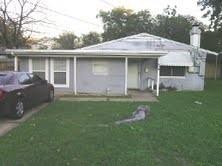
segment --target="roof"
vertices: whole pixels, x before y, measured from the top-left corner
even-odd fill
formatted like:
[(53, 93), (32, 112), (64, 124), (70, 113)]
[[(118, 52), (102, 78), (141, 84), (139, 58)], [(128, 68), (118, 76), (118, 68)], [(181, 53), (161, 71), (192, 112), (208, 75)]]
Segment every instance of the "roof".
[[(160, 57), (159, 61), (160, 65), (165, 66), (193, 66), (193, 61), (191, 56), (189, 52), (171, 52), (166, 55), (162, 57)], [(180, 56), (177, 55), (179, 54)]]
[[(133, 51), (137, 50), (144, 51), (152, 51), (157, 50), (168, 51), (178, 51), (176, 50), (185, 51), (191, 51), (194, 49), (196, 50), (197, 48), (191, 45), (171, 40), (161, 37), (153, 35), (146, 33), (141, 33), (139, 34), (126, 37), (110, 41), (94, 45), (82, 48), (81, 50), (116, 50), (120, 51), (124, 50), (129, 51)], [(197, 50), (205, 52), (209, 54), (218, 55), (218, 53), (208, 50), (200, 48)]]
[(65, 57), (80, 56), (84, 57), (85, 56), (107, 57), (112, 56), (119, 57), (123, 56), (132, 57), (148, 57), (146, 58), (159, 57), (165, 55), (169, 52), (174, 52), (181, 51), (188, 52), (197, 51), (204, 52), (209, 54), (218, 55), (218, 53), (208, 50), (194, 47), (194, 46), (178, 42), (161, 37), (153, 35), (146, 33), (140, 33), (142, 34), (134, 35), (130, 36), (98, 44), (86, 47), (80, 49), (70, 50), (32, 50), (30, 49), (26, 50), (20, 49), (16, 49), (6, 50), (6, 54), (16, 55), (21, 56), (49, 56), (60, 57), (61, 55)]

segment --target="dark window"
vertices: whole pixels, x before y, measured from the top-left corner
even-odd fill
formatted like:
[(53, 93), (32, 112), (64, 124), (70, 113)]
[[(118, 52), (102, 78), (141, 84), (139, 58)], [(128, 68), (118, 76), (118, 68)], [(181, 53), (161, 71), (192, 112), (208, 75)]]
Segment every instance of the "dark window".
[(39, 75), (33, 74), (29, 74), (30, 77), (33, 83), (40, 82), (43, 80), (43, 79), (38, 76)]
[(160, 71), (160, 76), (171, 76), (171, 67), (165, 66), (161, 66)]
[(45, 72), (34, 72), (34, 71), (32, 72), (40, 77), (40, 78), (45, 79)]
[(54, 83), (57, 84), (66, 84), (66, 72), (54, 72)]
[(160, 69), (160, 76), (185, 76), (186, 67), (185, 69), (185, 67), (175, 66), (161, 66)]
[(173, 76), (185, 76), (185, 67), (174, 67), (172, 68), (173, 72)]
[(25, 73), (23, 74), (19, 74), (18, 79), (19, 83), (22, 84), (31, 84), (32, 82), (30, 77)]

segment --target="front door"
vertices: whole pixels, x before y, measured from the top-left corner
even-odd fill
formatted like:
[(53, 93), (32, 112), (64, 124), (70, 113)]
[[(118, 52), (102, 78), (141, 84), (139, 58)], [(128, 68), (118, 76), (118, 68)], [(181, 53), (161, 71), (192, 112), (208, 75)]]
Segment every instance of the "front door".
[(139, 74), (138, 69), (138, 63), (129, 63), (128, 66), (128, 88), (131, 89), (136, 89), (140, 88), (138, 86), (138, 78), (139, 80), (138, 72)]

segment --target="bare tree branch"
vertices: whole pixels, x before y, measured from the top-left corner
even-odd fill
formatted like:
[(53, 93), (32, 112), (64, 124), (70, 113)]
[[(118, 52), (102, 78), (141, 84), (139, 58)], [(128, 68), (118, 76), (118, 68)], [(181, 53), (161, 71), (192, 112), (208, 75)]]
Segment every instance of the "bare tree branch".
[[(26, 41), (24, 34), (26, 32), (32, 32), (28, 36), (29, 39), (34, 31), (28, 30), (24, 27), (30, 25), (35, 24), (41, 22), (41, 20), (34, 19), (34, 18), (30, 16), (37, 11), (40, 0), (38, 0), (34, 3), (29, 0), (0, 0), (0, 20), (1, 26), (0, 33), (3, 39), (3, 42), (6, 47), (15, 47), (17, 48), (23, 45), (23, 41)], [(10, 12), (10, 6), (12, 9), (12, 5), (16, 5), (17, 11), (15, 12), (11, 10)]]

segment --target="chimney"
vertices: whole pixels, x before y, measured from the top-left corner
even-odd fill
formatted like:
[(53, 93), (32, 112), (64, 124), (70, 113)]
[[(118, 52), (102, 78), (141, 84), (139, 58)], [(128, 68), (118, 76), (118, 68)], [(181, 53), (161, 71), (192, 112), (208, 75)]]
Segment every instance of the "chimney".
[(194, 24), (192, 27), (191, 31), (190, 32), (190, 43), (191, 45), (196, 47), (200, 47), (201, 32), (201, 29), (200, 29), (198, 24)]

